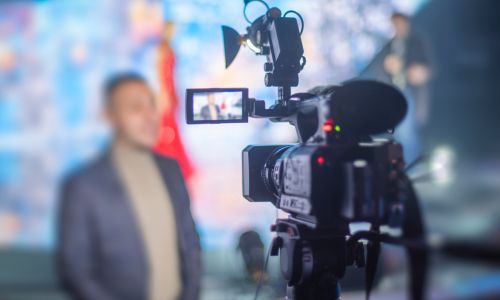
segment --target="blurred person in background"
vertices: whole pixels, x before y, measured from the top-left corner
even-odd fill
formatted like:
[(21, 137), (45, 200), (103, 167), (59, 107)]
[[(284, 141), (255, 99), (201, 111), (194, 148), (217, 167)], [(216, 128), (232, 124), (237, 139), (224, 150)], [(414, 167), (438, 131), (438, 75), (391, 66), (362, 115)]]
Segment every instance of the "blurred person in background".
[(188, 181), (195, 172), (195, 169), (185, 150), (178, 125), (177, 115), (179, 103), (175, 86), (175, 67), (176, 55), (171, 45), (175, 30), (175, 25), (171, 20), (164, 23), (161, 39), (157, 47), (157, 73), (160, 85), (159, 108), (162, 114), (160, 125), (160, 130), (155, 150), (160, 153), (176, 159), (180, 166), (185, 179)]
[(421, 153), (421, 146), (419, 136), (419, 126), (423, 125), (427, 121), (428, 113), (428, 92), (427, 85), (429, 77), (429, 60), (427, 51), (423, 41), (416, 33), (412, 31), (409, 17), (401, 13), (394, 13), (391, 18), (395, 34), (393, 38), (384, 49), (384, 59), (383, 63), (385, 72), (390, 78), (392, 83), (401, 89), (405, 95), (407, 99), (409, 107), (407, 115), (397, 129), (395, 134), (399, 141), (404, 145), (405, 155), (405, 159), (409, 162), (415, 161)]
[(411, 162), (418, 158), (421, 154), (421, 144), (419, 136), (419, 128), (425, 125), (427, 121), (429, 113), (429, 103), (428, 86), (431, 68), (429, 55), (427, 47), (422, 38), (412, 30), (410, 20), (408, 16), (401, 13), (397, 12), (391, 15), (391, 19), (394, 31), (394, 36), (380, 52), (374, 60), (367, 68), (366, 73), (371, 73), (371, 77), (397, 86), (404, 94), (408, 102), (408, 112), (405, 118), (399, 125), (395, 132), (396, 139), (404, 145), (405, 159), (407, 162)]
[(142, 299), (161, 300), (180, 299), (184, 300), (199, 299), (201, 269), (199, 240), (190, 210), (190, 201), (179, 166), (175, 160), (155, 154), (151, 150), (156, 141), (159, 120), (153, 91), (141, 76), (134, 74), (122, 74), (110, 79), (105, 89), (106, 108), (105, 113), (114, 133), (112, 145), (100, 158), (68, 179), (63, 188), (62, 202), (60, 214), (58, 256), (61, 278), (65, 286), (74, 297), (85, 300), (138, 300)]

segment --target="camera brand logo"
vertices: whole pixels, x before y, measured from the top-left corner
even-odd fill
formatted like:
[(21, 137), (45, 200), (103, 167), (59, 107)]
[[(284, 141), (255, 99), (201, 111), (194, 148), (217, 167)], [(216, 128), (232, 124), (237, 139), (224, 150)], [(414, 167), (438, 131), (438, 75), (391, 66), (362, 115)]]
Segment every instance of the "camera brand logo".
[(304, 214), (309, 214), (311, 210), (311, 205), (308, 199), (299, 197), (286, 195), (282, 195), (281, 199), (280, 200), (280, 208), (299, 213)]

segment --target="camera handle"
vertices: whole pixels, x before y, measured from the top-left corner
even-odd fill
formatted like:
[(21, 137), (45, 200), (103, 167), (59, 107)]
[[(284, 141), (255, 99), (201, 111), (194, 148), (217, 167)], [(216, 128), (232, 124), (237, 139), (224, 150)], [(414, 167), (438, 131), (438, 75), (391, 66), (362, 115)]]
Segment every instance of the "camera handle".
[(288, 117), (292, 115), (296, 112), (297, 105), (297, 101), (279, 100), (275, 104), (268, 108), (265, 107), (266, 104), (264, 100), (258, 100), (251, 97), (248, 101), (248, 113), (250, 117), (257, 118), (265, 118), (269, 119), (274, 122), (287, 121), (281, 119)]
[(284, 102), (285, 106), (287, 100), (290, 99), (291, 95), (291, 87), (289, 86), (281, 86), (279, 87), (278, 88), (278, 101), (280, 102)]
[(305, 100), (316, 97), (316, 95), (309, 93), (297, 93), (291, 96), (291, 87), (284, 86), (279, 88), (279, 97), (275, 104), (266, 109), (266, 101), (253, 98), (247, 99), (248, 115), (253, 118), (266, 118), (273, 122), (291, 122), (295, 127), (295, 115), (299, 108), (299, 103)]

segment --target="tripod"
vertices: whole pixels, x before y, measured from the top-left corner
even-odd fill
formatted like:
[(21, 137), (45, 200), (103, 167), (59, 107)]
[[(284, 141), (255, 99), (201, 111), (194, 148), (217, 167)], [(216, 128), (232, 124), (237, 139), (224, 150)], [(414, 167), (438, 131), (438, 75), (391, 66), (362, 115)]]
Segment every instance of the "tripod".
[(348, 224), (343, 224), (334, 228), (312, 228), (305, 222), (298, 219), (291, 218), (286, 220), (280, 218), (272, 228), (277, 234), (271, 247), (271, 255), (276, 257), (279, 253), (281, 270), (285, 279), (288, 283), (286, 300), (335, 300), (340, 299), (340, 288), (339, 281), (344, 275), (346, 266), (353, 264), (364, 267), (364, 249), (361, 244), (357, 244), (353, 247), (348, 247), (345, 237), (348, 230)]

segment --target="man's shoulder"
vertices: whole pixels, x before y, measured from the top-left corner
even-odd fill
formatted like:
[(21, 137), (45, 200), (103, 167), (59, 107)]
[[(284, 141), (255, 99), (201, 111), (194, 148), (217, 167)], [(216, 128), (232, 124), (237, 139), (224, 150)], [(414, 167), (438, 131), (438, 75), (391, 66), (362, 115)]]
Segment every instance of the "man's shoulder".
[(105, 153), (93, 159), (89, 162), (80, 168), (74, 171), (68, 175), (65, 181), (65, 185), (79, 186), (83, 185), (86, 186), (86, 185), (100, 182), (104, 176), (109, 173), (111, 167), (111, 163), (109, 155)]
[(177, 160), (171, 157), (157, 152), (153, 152), (154, 157), (161, 169), (162, 168), (166, 168), (171, 170), (176, 169), (180, 168), (179, 167)]

